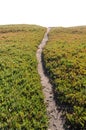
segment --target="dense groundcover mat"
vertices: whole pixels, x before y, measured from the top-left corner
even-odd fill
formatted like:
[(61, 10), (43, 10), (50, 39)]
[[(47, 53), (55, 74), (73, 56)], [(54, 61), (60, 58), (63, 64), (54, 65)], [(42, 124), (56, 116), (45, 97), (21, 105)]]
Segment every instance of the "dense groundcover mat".
[(86, 128), (86, 27), (72, 27), (70, 28), (52, 28), (50, 33), (49, 36), (49, 41), (45, 47), (43, 54), (44, 65), (46, 70), (54, 87), (56, 102), (59, 102), (62, 107), (63, 105), (63, 109), (65, 113), (64, 115), (66, 118), (66, 123), (65, 123), (69, 129), (74, 130), (85, 130)]
[(40, 82), (40, 77), (38, 76), (36, 54), (37, 48), (41, 41), (46, 30), (45, 28), (39, 26), (31, 25), (9, 25), (7, 26), (0, 26), (0, 130), (46, 130), (47, 128), (47, 124), (46, 109), (44, 103), (44, 97), (42, 93), (42, 90)]

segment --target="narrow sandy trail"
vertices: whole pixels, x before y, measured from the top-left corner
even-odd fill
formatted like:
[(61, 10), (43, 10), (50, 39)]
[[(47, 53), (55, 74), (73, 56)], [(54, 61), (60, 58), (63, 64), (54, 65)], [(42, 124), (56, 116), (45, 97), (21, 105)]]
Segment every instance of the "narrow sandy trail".
[(61, 118), (61, 111), (60, 113), (55, 103), (53, 91), (52, 86), (49, 81), (49, 79), (44, 73), (43, 63), (42, 58), (42, 51), (48, 40), (48, 34), (50, 30), (50, 28), (48, 28), (46, 33), (45, 33), (44, 37), (42, 41), (38, 47), (37, 53), (36, 54), (38, 62), (38, 72), (40, 76), (41, 80), (41, 83), (43, 88), (43, 92), (45, 97), (44, 101), (46, 105), (48, 117), (49, 117), (49, 125), (48, 130), (64, 130), (63, 126), (63, 122)]

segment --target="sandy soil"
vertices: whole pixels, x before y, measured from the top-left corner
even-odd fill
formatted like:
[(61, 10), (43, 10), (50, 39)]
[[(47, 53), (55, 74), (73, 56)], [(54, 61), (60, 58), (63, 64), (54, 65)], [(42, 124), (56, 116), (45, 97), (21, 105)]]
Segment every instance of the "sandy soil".
[(61, 117), (62, 114), (61, 111), (60, 112), (55, 102), (54, 97), (53, 88), (52, 90), (53, 86), (50, 84), (49, 79), (46, 75), (45, 75), (43, 66), (42, 55), (42, 51), (48, 40), (48, 34), (50, 30), (50, 28), (47, 28), (47, 30), (42, 41), (38, 47), (37, 53), (36, 54), (38, 62), (38, 72), (40, 76), (41, 82), (43, 89), (44, 97), (45, 97), (44, 101), (46, 105), (47, 113), (49, 120), (49, 125), (48, 130), (65, 130), (63, 127), (64, 122)]

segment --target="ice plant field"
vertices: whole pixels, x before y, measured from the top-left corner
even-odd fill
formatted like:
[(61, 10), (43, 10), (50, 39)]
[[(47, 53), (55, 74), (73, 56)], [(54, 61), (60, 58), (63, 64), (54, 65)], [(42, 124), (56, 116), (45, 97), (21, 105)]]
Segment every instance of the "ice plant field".
[(46, 30), (45, 28), (38, 26), (30, 25), (9, 25), (7, 26), (0, 26), (0, 130), (46, 130), (47, 128), (47, 122), (46, 109), (44, 103), (44, 97), (42, 93), (42, 90), (40, 82), (40, 78), (37, 71), (37, 65), (36, 54), (37, 48), (41, 41), (43, 37)]
[(86, 27), (72, 27), (70, 28), (52, 28), (50, 33), (49, 36), (49, 41), (45, 47), (44, 51), (43, 52), (43, 58), (45, 66), (47, 73), (49, 76), (54, 88), (55, 95), (56, 101), (60, 103), (62, 109), (62, 106), (65, 114), (64, 115), (66, 119), (66, 123), (65, 124), (72, 130), (86, 130)]

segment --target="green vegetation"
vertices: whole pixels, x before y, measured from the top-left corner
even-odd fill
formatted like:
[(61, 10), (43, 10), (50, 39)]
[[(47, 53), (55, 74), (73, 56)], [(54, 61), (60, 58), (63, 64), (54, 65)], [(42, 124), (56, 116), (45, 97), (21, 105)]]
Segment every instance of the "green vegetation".
[(47, 122), (46, 109), (44, 103), (44, 99), (41, 88), (40, 79), (40, 78), (37, 71), (37, 66), (36, 53), (37, 47), (40, 43), (46, 30), (45, 28), (38, 26), (30, 25), (32, 26), (26, 25), (9, 25), (7, 26), (0, 26), (0, 130), (46, 130), (47, 128)]
[(52, 83), (54, 85), (57, 101), (59, 100), (60, 104), (61, 104), (65, 105), (64, 110), (65, 108), (65, 113), (67, 122), (65, 123), (69, 124), (70, 128), (70, 129), (77, 130), (85, 130), (86, 128), (86, 27), (73, 27), (69, 28), (52, 28), (50, 33), (49, 36), (49, 41), (46, 46), (43, 52), (43, 55), (45, 67)]

